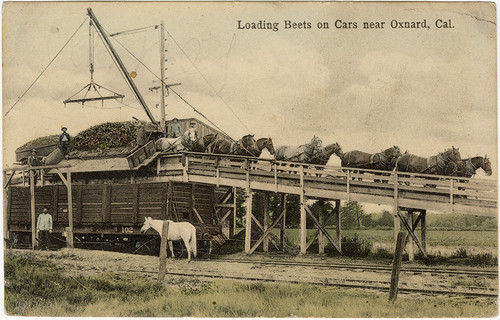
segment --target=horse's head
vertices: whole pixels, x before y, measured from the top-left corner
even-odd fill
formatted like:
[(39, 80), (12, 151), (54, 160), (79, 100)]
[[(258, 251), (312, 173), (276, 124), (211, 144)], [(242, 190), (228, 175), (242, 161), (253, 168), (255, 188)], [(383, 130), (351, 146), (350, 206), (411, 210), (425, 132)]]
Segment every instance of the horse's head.
[(322, 145), (322, 141), (319, 137), (313, 136), (313, 137), (308, 145), (312, 148), (315, 149), (320, 149)]
[(390, 149), (392, 149), (392, 157), (395, 158), (400, 157), (402, 154), (400, 148), (398, 146), (394, 146)]
[(209, 134), (204, 136), (203, 139), (203, 143), (205, 147), (209, 147), (207, 146), (209, 145), (217, 139), (218, 133), (214, 133), (216, 134)]
[(325, 152), (331, 155), (332, 154), (334, 153), (338, 155), (341, 154), (342, 154), (342, 150), (339, 144), (338, 143), (334, 143), (334, 144), (327, 145), (324, 149)]
[(247, 151), (251, 153), (258, 154), (258, 147), (257, 143), (253, 137), (255, 136), (252, 134), (248, 134), (241, 139), (243, 146)]
[(145, 217), (145, 221), (141, 229), (140, 228), (140, 232), (142, 232), (142, 233), (147, 231), (148, 229), (152, 228), (151, 221), (152, 223), (152, 219), (151, 217), (147, 217), (146, 219)]
[(264, 146), (269, 152), (272, 156), (273, 155), (275, 154), (275, 150), (273, 145), (272, 138), (270, 137), (266, 139), (266, 142)]
[(487, 158), (487, 155), (485, 155), (484, 159), (483, 157), (483, 162), (481, 166), (482, 168), (485, 172), (487, 176), (491, 176), (492, 175), (492, 171), (490, 159)]
[(461, 161), (461, 155), (459, 151), (459, 148), (454, 148), (454, 146), (451, 147), (453, 148), (445, 150), (443, 153), (444, 158), (448, 160), (453, 162), (458, 163)]

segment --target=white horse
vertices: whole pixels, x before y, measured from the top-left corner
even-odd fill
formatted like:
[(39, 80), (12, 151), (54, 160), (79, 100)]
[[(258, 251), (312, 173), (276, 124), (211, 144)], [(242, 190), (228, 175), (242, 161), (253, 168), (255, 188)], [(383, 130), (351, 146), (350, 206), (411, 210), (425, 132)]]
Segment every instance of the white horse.
[(281, 146), (275, 149), (275, 159), (278, 160), (285, 161), (304, 162), (306, 163), (311, 161), (312, 159), (320, 154), (322, 150), (322, 140), (315, 136), (311, 140), (308, 144), (297, 146)]
[(191, 223), (187, 222), (174, 222), (171, 220), (155, 220), (150, 217), (147, 217), (140, 231), (144, 232), (151, 228), (152, 228), (156, 231), (162, 236), (162, 231), (163, 223), (168, 221), (168, 233), (167, 238), (169, 247), (173, 257), (174, 257), (173, 246), (172, 241), (177, 241), (182, 239), (186, 247), (188, 254), (188, 261), (192, 260), (191, 259), (191, 251), (195, 258), (197, 254), (196, 239), (196, 229)]
[(180, 137), (178, 138), (161, 138), (156, 141), (155, 146), (156, 144), (156, 149), (159, 150), (168, 152), (175, 153), (185, 150), (185, 148), (182, 143), (182, 138)]

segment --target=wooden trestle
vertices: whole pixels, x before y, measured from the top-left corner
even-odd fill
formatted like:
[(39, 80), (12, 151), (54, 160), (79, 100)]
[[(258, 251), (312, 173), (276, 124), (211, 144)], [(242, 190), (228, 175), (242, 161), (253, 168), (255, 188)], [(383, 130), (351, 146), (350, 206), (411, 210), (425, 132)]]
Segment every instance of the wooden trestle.
[[(283, 230), (286, 218), (286, 209), (282, 199), (282, 211), (270, 224), (265, 213), (262, 225), (251, 211), (254, 194), (258, 192), (300, 195), (300, 252), (304, 254), (314, 239), (307, 241), (306, 219), (308, 214), (314, 222), (319, 244), (319, 253), (324, 250), (323, 238), (327, 238), (337, 250), (341, 252), (341, 231), (340, 200), (349, 200), (393, 206), (395, 239), (402, 223), (408, 233), (406, 240), (411, 259), (413, 255), (413, 243), (426, 255), (426, 211), (430, 210), (489, 216), (497, 216), (497, 186), (494, 180), (475, 179), (408, 173), (358, 169), (329, 166), (310, 165), (244, 157), (193, 153), (185, 153), (181, 155), (162, 155), (157, 158), (157, 174), (155, 178), (229, 186), (245, 190), (246, 199), (245, 252), (251, 255), (262, 242), (264, 251), (268, 250), (269, 234), (281, 221), (281, 236), (282, 248), (284, 243), (284, 234)], [(334, 202), (337, 230), (335, 240), (329, 235), (323, 225), (322, 217), (316, 217), (306, 205), (307, 198)], [(262, 232), (258, 239), (252, 240), (252, 220)], [(415, 233), (418, 224), (422, 225), (420, 241)]]

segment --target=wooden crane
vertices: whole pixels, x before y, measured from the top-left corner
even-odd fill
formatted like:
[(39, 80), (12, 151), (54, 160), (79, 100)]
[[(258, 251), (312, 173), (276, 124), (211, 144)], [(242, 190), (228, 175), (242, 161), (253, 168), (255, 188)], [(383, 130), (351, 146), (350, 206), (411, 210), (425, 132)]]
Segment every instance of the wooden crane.
[[(87, 12), (90, 18), (90, 28), (93, 26), (97, 31), (103, 40), (104, 44), (130, 87), (132, 91), (151, 121), (156, 124), (157, 123), (147, 104), (132, 79), (121, 59), (114, 48), (104, 30), (94, 14), (91, 8), (87, 8)], [(116, 93), (94, 82), (93, 75), (94, 68), (92, 39), (90, 39), (90, 67), (91, 79), (90, 83), (77, 93), (73, 97), (87, 88), (87, 92), (84, 98), (76, 99), (69, 98), (63, 102), (66, 103), (84, 103), (88, 101), (102, 101), (110, 99), (120, 99), (125, 96), (117, 93)], [(99, 95), (99, 97), (87, 98), (86, 96), (88, 92), (94, 89)], [(104, 89), (112, 93), (112, 95), (106, 96), (100, 95), (98, 89)]]

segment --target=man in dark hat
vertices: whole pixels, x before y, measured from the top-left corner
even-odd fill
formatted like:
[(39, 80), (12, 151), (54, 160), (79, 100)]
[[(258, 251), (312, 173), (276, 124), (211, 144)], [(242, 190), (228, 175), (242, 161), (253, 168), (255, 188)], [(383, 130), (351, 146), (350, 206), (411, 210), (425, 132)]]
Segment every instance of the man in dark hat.
[(52, 216), (48, 213), (48, 208), (44, 207), (41, 214), (38, 216), (37, 223), (37, 228), (36, 226), (39, 242), (39, 250), (48, 250), (50, 243), (49, 237), (49, 233), (52, 233)]
[(41, 161), (37, 154), (37, 150), (36, 149), (32, 149), (30, 156), (28, 157), (27, 164), (32, 167), (36, 166), (40, 166), (41, 165)]
[(181, 127), (179, 122), (177, 118), (173, 118), (170, 127), (171, 137), (174, 138), (180, 137), (181, 135)]
[(69, 134), (67, 132), (67, 128), (65, 127), (63, 127), (61, 128), (62, 132), (59, 136), (59, 146), (63, 155), (67, 155), (71, 140), (71, 138)]

